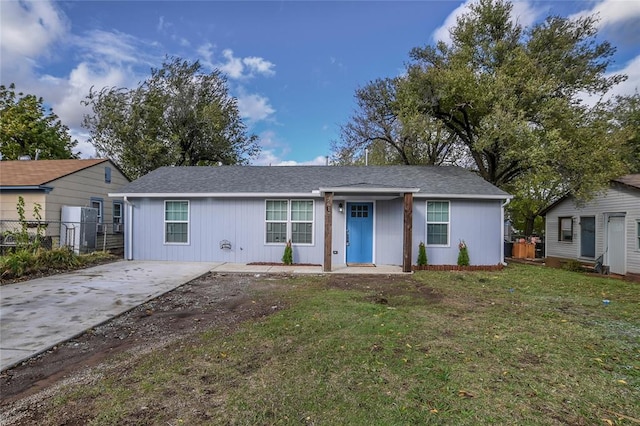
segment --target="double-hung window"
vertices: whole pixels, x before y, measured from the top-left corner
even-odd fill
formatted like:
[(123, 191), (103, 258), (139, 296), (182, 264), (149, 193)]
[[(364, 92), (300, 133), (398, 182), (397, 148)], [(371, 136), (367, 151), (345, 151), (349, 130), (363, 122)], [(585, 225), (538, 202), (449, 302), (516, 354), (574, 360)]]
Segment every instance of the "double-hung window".
[(266, 243), (283, 243), (287, 241), (288, 204), (288, 200), (266, 200)]
[(97, 224), (97, 231), (98, 233), (102, 233), (104, 232), (103, 223), (103, 199), (101, 198), (92, 197), (90, 201), (91, 205), (91, 207), (97, 210), (97, 216), (96, 220)]
[(189, 244), (189, 201), (165, 201), (164, 222), (165, 233), (164, 242), (167, 244)]
[(427, 245), (444, 246), (449, 246), (449, 234), (450, 218), (449, 209), (450, 205), (448, 201), (427, 201)]
[(573, 242), (573, 219), (570, 217), (559, 217), (558, 222), (558, 241), (569, 242)]
[(266, 200), (265, 217), (265, 225), (266, 229), (265, 240), (267, 244), (279, 244), (286, 243), (289, 239), (294, 244), (313, 244), (313, 230), (314, 212), (312, 200)]
[(113, 201), (113, 232), (116, 233), (122, 232), (122, 226), (123, 222), (122, 218), (123, 210), (123, 204), (118, 201)]

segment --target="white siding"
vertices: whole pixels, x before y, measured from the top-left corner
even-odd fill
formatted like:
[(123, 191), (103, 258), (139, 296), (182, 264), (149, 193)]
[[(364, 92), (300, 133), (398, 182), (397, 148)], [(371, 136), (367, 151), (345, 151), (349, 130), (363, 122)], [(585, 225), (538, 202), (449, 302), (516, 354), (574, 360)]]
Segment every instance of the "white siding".
[[(627, 237), (625, 242), (626, 260), (626, 271), (632, 273), (640, 273), (640, 251), (637, 244), (636, 224), (640, 217), (640, 191), (636, 191), (618, 185), (610, 187), (606, 192), (581, 206), (577, 207), (572, 199), (565, 199), (546, 213), (546, 256), (593, 261), (594, 259), (580, 258), (580, 225), (579, 220), (580, 216), (596, 216), (596, 257), (605, 254), (605, 263), (607, 262), (606, 255), (606, 222), (610, 214), (621, 213), (625, 215), (625, 232)], [(573, 217), (573, 242), (558, 242), (558, 217)]]

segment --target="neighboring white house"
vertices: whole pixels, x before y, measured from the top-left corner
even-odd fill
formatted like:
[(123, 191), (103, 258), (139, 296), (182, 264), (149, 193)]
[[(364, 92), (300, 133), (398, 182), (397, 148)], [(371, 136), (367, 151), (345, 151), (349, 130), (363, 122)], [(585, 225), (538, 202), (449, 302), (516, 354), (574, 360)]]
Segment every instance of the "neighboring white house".
[(404, 271), (409, 271), (417, 256), (419, 242), (426, 242), (429, 263), (435, 265), (456, 265), (459, 241), (466, 241), (472, 265), (497, 265), (503, 262), (503, 205), (511, 196), (469, 171), (455, 167), (417, 166), (305, 166), (283, 167), (222, 166), (218, 167), (162, 167), (134, 181), (110, 195), (125, 199), (125, 258), (142, 260), (248, 262), (280, 262), (286, 242), (292, 241), (295, 263), (322, 264), (327, 272), (333, 265), (366, 264), (402, 265)]
[(594, 263), (602, 255), (604, 265), (609, 267), (611, 273), (623, 275), (640, 275), (640, 174), (632, 174), (613, 180), (608, 189), (583, 205), (577, 205), (571, 197), (563, 198), (546, 209), (544, 213), (546, 220), (545, 247), (548, 261), (553, 264), (568, 259), (574, 259), (587, 263)]

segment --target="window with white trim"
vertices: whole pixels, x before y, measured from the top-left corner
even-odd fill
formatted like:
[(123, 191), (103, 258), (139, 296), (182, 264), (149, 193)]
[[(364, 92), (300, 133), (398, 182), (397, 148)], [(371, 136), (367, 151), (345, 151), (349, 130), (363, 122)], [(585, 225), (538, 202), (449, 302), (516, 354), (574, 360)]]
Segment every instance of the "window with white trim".
[(450, 205), (449, 201), (427, 201), (427, 237), (426, 235), (427, 245), (432, 245), (449, 246), (449, 238), (450, 216), (449, 211)]
[(164, 229), (165, 233), (164, 240), (165, 244), (189, 244), (189, 201), (171, 201), (165, 201), (164, 218)]
[(558, 217), (558, 241), (565, 242), (573, 242), (573, 221), (572, 217)]
[(283, 244), (291, 240), (293, 244), (303, 244), (313, 245), (313, 239), (314, 205), (312, 200), (266, 200), (265, 209), (265, 242), (268, 244)]
[(91, 207), (97, 210), (97, 217), (96, 221), (97, 225), (97, 232), (101, 234), (102, 233), (104, 233), (104, 227), (102, 226), (103, 222), (103, 200), (100, 198), (94, 198), (92, 197), (90, 201)]
[(123, 212), (123, 203), (118, 201), (113, 201), (113, 232), (118, 233), (122, 232), (122, 226), (123, 222), (122, 218)]

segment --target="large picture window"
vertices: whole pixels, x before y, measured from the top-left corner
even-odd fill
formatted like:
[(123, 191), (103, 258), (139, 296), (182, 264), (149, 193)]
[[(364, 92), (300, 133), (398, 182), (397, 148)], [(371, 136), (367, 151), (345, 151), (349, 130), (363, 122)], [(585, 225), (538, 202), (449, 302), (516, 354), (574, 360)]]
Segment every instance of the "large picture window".
[(558, 241), (569, 242), (573, 242), (573, 219), (570, 217), (560, 217), (558, 223), (559, 228), (558, 233)]
[(427, 201), (427, 245), (436, 245), (449, 246), (449, 229), (450, 221), (449, 208), (450, 206), (448, 201)]
[(189, 240), (189, 201), (165, 201), (165, 211), (164, 215), (165, 231), (165, 243), (170, 244), (188, 244)]
[(265, 212), (266, 232), (266, 243), (271, 244), (284, 244), (290, 239), (293, 244), (313, 244), (313, 228), (314, 212), (312, 200), (267, 200)]

